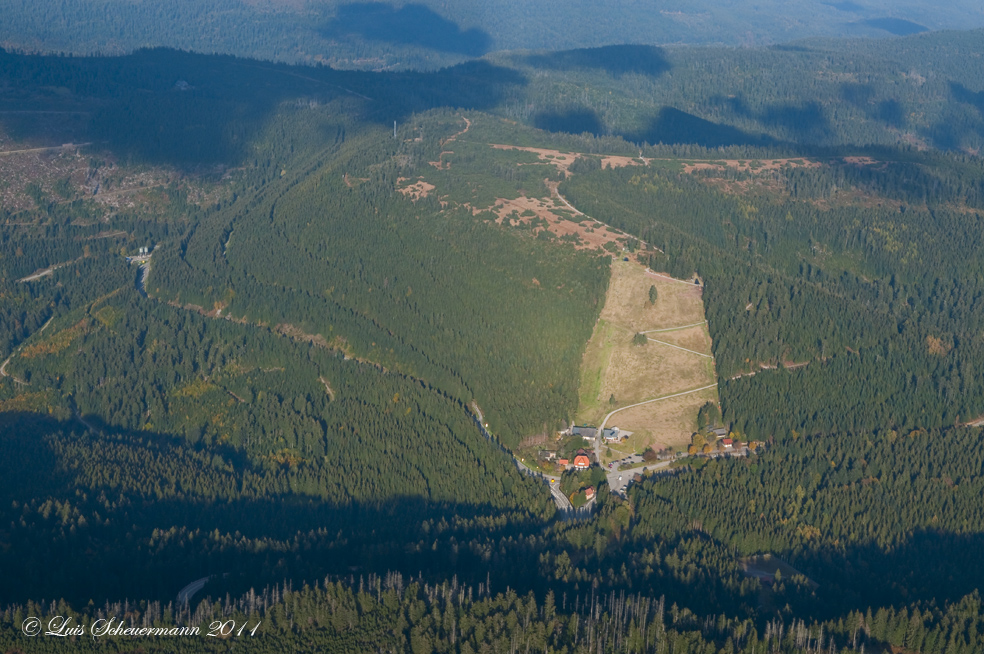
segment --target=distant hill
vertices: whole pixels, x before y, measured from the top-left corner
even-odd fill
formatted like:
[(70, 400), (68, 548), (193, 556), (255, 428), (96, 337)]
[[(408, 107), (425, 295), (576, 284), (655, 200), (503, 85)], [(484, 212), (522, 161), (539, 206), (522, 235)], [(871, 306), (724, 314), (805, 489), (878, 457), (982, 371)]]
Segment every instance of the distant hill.
[(715, 0), (625, 0), (607, 3), (580, 0), (528, 3), (515, 0), (490, 0), (483, 2), (422, 0), (413, 3), (271, 0), (216, 0), (205, 3), (194, 0), (165, 0), (136, 3), (123, 0), (66, 0), (61, 3), (0, 0), (0, 46), (17, 51), (120, 54), (144, 47), (165, 46), (206, 53), (225, 53), (293, 63), (326, 62), (334, 67), (374, 70), (397, 68), (434, 69), (494, 51), (525, 49), (558, 50), (623, 43), (666, 44), (766, 45), (811, 37), (904, 35), (929, 30), (984, 27), (984, 16), (978, 3), (965, 0), (940, 5), (919, 0), (901, 4), (880, 0), (862, 3), (764, 0), (753, 5)]

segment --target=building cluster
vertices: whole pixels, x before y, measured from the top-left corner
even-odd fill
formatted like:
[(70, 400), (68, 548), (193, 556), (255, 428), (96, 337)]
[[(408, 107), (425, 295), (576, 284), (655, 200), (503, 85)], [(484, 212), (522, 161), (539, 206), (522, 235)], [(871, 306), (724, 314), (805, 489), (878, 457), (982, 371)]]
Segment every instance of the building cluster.
[(573, 468), (579, 470), (585, 470), (591, 467), (592, 461), (590, 453), (582, 449), (579, 449), (573, 459), (563, 458), (558, 459), (558, 464), (566, 468)]

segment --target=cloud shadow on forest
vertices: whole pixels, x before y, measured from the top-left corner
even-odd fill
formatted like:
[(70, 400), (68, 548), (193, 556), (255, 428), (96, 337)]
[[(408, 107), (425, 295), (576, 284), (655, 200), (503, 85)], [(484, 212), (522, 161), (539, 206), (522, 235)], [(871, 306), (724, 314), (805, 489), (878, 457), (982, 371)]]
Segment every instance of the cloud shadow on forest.
[[(754, 121), (765, 127), (778, 131), (783, 138), (779, 139), (772, 139), (772, 143), (784, 142), (788, 144), (794, 143), (807, 146), (820, 144), (831, 136), (832, 128), (830, 120), (819, 103), (814, 101), (797, 104), (793, 103), (774, 103), (759, 109), (753, 109), (741, 94), (736, 96), (717, 96), (711, 99), (717, 106), (737, 117)], [(864, 104), (874, 91), (864, 85), (846, 85), (841, 88), (841, 99), (856, 106)], [(762, 135), (759, 137), (768, 141), (771, 137)]]
[(641, 129), (633, 131), (609, 132), (597, 112), (585, 107), (577, 107), (564, 111), (544, 111), (533, 117), (534, 126), (545, 131), (578, 134), (587, 133), (597, 136), (611, 134), (637, 144), (663, 144), (667, 145), (690, 144), (710, 148), (739, 145), (766, 146), (776, 144), (776, 140), (764, 134), (754, 135), (729, 125), (716, 123), (668, 106), (663, 108)]
[[(56, 515), (51, 521), (29, 511), (31, 526), (19, 529), (10, 547), (0, 549), (0, 568), (10, 572), (0, 590), (0, 602), (6, 604), (44, 596), (82, 602), (132, 598), (172, 600), (183, 585), (210, 574), (227, 573), (250, 588), (292, 579), (322, 579), (327, 575), (367, 574), (403, 570), (442, 580), (457, 574), (462, 581), (476, 584), (490, 578), (496, 586), (516, 585), (511, 576), (533, 580), (538, 562), (534, 556), (491, 571), (479, 554), (449, 544), (448, 537), (468, 538), (449, 524), (439, 549), (431, 549), (437, 535), (421, 523), (459, 520), (494, 523), (503, 513), (493, 505), (431, 500), (421, 496), (385, 496), (371, 502), (340, 502), (290, 490), (287, 468), (261, 470), (232, 448), (193, 446), (172, 435), (107, 427), (97, 416), (85, 415), (84, 420), (102, 433), (94, 435), (77, 420), (60, 421), (38, 413), (0, 412), (0, 515), (22, 515), (21, 506), (67, 502), (88, 520), (96, 511), (102, 519), (69, 530)], [(173, 455), (175, 445), (205, 453), (221, 469), (222, 477), (192, 474), (194, 481), (177, 468), (174, 478), (157, 478), (140, 492), (120, 493), (113, 471), (119, 465), (121, 477), (150, 475)], [(87, 463), (65, 458), (44, 437), (45, 433), (103, 454), (106, 466), (88, 481)], [(545, 522), (529, 513), (525, 522), (511, 522), (510, 533), (541, 534)], [(224, 489), (208, 487), (217, 480), (244, 489), (240, 497), (226, 499)], [(492, 536), (504, 529), (501, 525), (486, 528)], [(215, 532), (222, 538), (188, 536)], [(266, 542), (255, 548), (249, 540)]]
[(575, 134), (589, 133), (596, 136), (604, 134), (604, 127), (601, 120), (595, 111), (585, 108), (574, 108), (566, 111), (552, 112), (548, 111), (537, 114), (533, 119), (533, 124), (536, 128), (555, 133), (559, 132)]
[(984, 139), (984, 92), (974, 92), (961, 83), (950, 81), (949, 86), (950, 95), (955, 104), (945, 117), (928, 129), (924, 135), (935, 147), (945, 150), (961, 150), (969, 147), (978, 148)]
[(580, 49), (524, 56), (520, 61), (525, 64), (537, 68), (562, 71), (591, 69), (602, 70), (616, 78), (620, 78), (626, 74), (638, 74), (656, 78), (670, 71), (671, 65), (662, 48), (643, 45), (614, 45), (594, 48)]
[(325, 38), (335, 40), (354, 36), (367, 40), (407, 46), (417, 46), (437, 51), (479, 57), (488, 52), (492, 45), (492, 38), (486, 31), (477, 28), (463, 29), (454, 22), (443, 17), (422, 4), (407, 4), (399, 8), (382, 2), (351, 3), (340, 6), (336, 16), (326, 25), (318, 30)]
[(952, 96), (956, 101), (967, 104), (972, 106), (984, 115), (984, 91), (980, 92), (976, 92), (972, 91), (962, 84), (952, 81), (949, 85), (950, 92)]
[(859, 22), (865, 26), (886, 31), (896, 36), (907, 36), (929, 31), (929, 28), (914, 22), (908, 20), (890, 17), (869, 18)]
[[(202, 55), (167, 49), (150, 49), (119, 57), (53, 57), (0, 53), (0, 66), (10, 91), (5, 109), (62, 109), (68, 102), (86, 118), (76, 142), (87, 140), (125, 160), (193, 169), (220, 164), (236, 167), (255, 155), (253, 144), (283, 106), (294, 112), (333, 103), (337, 109), (322, 113), (321, 123), (357, 129), (364, 123), (389, 125), (412, 114), (443, 106), (465, 109), (486, 110), (497, 106), (510, 89), (528, 83), (522, 73), (478, 60), (430, 73), (382, 73), (333, 70), (327, 67), (293, 66), (220, 55)], [(52, 134), (49, 121), (28, 120), (0, 114), (0, 124), (13, 138), (28, 141), (45, 138), (58, 146), (70, 137)], [(68, 90), (55, 99), (44, 96), (41, 90), (53, 88)], [(336, 133), (331, 129), (325, 136), (328, 145)]]
[(637, 142), (672, 144), (694, 144), (709, 148), (740, 145), (765, 146), (776, 144), (775, 139), (765, 134), (754, 135), (730, 125), (716, 123), (672, 107), (663, 107), (644, 130), (636, 133), (624, 135), (626, 139)]
[[(187, 582), (215, 573), (230, 573), (221, 590), (257, 588), (286, 579), (305, 580), (403, 570), (435, 582), (456, 575), (464, 585), (491, 580), (493, 590), (577, 592), (550, 576), (543, 577), (538, 550), (520, 547), (499, 554), (495, 539), (519, 540), (542, 534), (546, 523), (532, 515), (524, 522), (495, 526), (502, 511), (490, 505), (430, 501), (423, 497), (397, 496), (370, 503), (337, 504), (318, 496), (291, 492), (285, 469), (266, 471), (277, 490), (260, 491), (265, 482), (241, 453), (224, 448), (199, 448), (208, 457), (220, 453), (219, 468), (226, 476), (192, 475), (194, 488), (181, 488), (189, 481), (183, 468), (175, 468), (181, 480), (157, 478), (143, 490), (121, 496), (113, 471), (117, 466), (123, 475), (154, 474), (143, 462), (167, 463), (175, 443), (194, 449), (171, 435), (109, 428), (95, 436), (77, 420), (59, 421), (45, 414), (0, 412), (0, 516), (13, 525), (23, 515), (29, 526), (17, 528), (8, 548), (0, 549), (0, 567), (9, 572), (0, 591), (0, 602), (9, 603), (42, 596), (84, 602), (130, 598), (170, 600)], [(932, 599), (944, 606), (984, 586), (984, 559), (976, 555), (984, 546), (984, 534), (917, 529), (889, 547), (869, 541), (775, 553), (820, 584), (814, 598), (792, 599), (798, 618), (828, 619), (871, 606), (906, 606), (916, 598)], [(657, 575), (638, 578), (637, 592), (663, 593), (686, 604), (694, 589), (680, 577)], [(612, 560), (628, 560), (650, 541), (631, 539), (609, 541), (608, 559), (585, 563), (585, 573), (602, 573)], [(44, 434), (100, 453), (107, 467), (99, 471), (85, 470), (87, 463), (58, 453)], [(708, 534), (688, 533), (667, 540), (669, 547), (691, 538), (706, 538), (728, 551), (731, 546)], [(228, 499), (208, 485), (224, 481), (232, 488), (245, 488), (244, 497)], [(461, 532), (452, 523), (441, 532), (430, 527), (453, 515), (465, 521)], [(712, 612), (739, 601), (725, 592), (708, 610)], [(73, 528), (79, 515), (91, 517), (97, 511), (101, 520)], [(50, 499), (54, 517), (42, 519), (39, 506)], [(59, 515), (59, 504), (69, 507), (67, 524)], [(680, 483), (676, 478), (642, 484), (643, 493), (651, 483)], [(87, 423), (104, 428), (95, 416), (84, 416)], [(267, 539), (260, 548), (248, 539)], [(162, 498), (155, 493), (174, 485)], [(474, 538), (479, 547), (462, 546)], [(240, 477), (251, 472), (249, 484)], [(602, 586), (602, 592), (619, 588)]]

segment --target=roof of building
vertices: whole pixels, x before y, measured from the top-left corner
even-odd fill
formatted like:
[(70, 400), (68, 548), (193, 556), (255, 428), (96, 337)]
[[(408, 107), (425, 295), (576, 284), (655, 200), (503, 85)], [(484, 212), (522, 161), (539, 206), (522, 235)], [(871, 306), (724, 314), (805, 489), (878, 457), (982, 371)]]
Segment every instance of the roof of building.
[(572, 435), (585, 437), (586, 438), (592, 438), (596, 436), (597, 428), (584, 426), (585, 427), (580, 427), (574, 426), (571, 431)]
[(590, 467), (590, 460), (585, 454), (580, 454), (574, 458), (574, 465), (577, 467)]
[(589, 488), (585, 489), (585, 493), (586, 497), (590, 499), (595, 493), (595, 489), (592, 487), (587, 487)]

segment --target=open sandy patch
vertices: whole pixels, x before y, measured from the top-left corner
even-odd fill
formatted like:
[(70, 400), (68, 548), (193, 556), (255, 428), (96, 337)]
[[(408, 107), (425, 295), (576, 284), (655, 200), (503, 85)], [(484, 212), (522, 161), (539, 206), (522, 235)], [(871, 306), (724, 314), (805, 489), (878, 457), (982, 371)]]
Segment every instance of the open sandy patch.
[(616, 168), (647, 165), (646, 160), (642, 159), (625, 156), (620, 156), (611, 155), (601, 157), (601, 164), (602, 168)]
[(494, 149), (505, 150), (516, 150), (529, 152), (537, 154), (541, 162), (553, 164), (559, 170), (567, 173), (571, 164), (580, 156), (578, 153), (566, 153), (556, 150), (518, 146), (502, 144), (490, 144)]
[(548, 200), (523, 196), (513, 199), (497, 198), (495, 204), (489, 209), (497, 216), (496, 223), (514, 226), (525, 225), (537, 222), (533, 230), (534, 236), (545, 229), (563, 242), (569, 242), (579, 249), (590, 250), (604, 250), (607, 243), (614, 243), (620, 251), (624, 241), (628, 238), (625, 234), (572, 211), (553, 199)]
[(404, 195), (408, 197), (413, 201), (417, 201), (419, 199), (428, 197), (431, 191), (434, 191), (436, 187), (426, 181), (422, 177), (412, 184), (400, 185), (408, 181), (406, 178), (398, 178), (398, 185), (397, 190)]
[(785, 158), (783, 159), (757, 159), (737, 160), (731, 159), (707, 161), (682, 161), (684, 173), (692, 173), (696, 171), (713, 170), (723, 171), (729, 169), (736, 170), (741, 172), (762, 173), (780, 170), (785, 167), (802, 168), (820, 168), (822, 163), (804, 158)]

